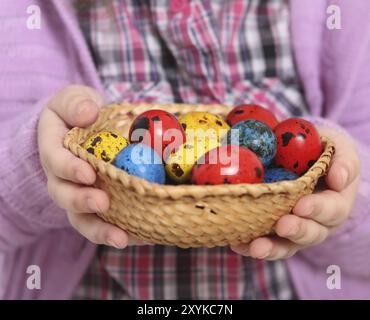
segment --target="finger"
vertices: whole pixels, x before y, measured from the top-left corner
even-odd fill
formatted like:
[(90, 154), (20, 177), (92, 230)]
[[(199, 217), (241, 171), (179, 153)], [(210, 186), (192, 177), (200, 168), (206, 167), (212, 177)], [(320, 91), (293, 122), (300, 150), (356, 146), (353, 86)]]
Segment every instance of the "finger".
[(114, 247), (118, 249), (122, 249), (127, 247), (129, 238), (127, 233), (119, 228), (111, 224), (104, 221), (94, 214), (88, 213), (82, 213), (78, 214), (68, 213), (68, 217), (71, 224), (78, 232), (93, 243), (98, 244), (102, 244)]
[(76, 157), (69, 151), (63, 147), (63, 139), (68, 129), (65, 126), (61, 119), (54, 113), (48, 110), (46, 110), (43, 114), (39, 124), (39, 133), (47, 132), (47, 135), (43, 134), (39, 134), (38, 141), (40, 152), (41, 162), (46, 172), (57, 176), (60, 178), (78, 183), (90, 185), (94, 183), (96, 178), (95, 170), (86, 162)]
[(82, 213), (88, 213), (105, 212), (109, 207), (109, 199), (106, 193), (102, 190), (89, 187), (83, 187), (60, 179), (56, 177), (50, 177), (48, 180), (48, 191), (50, 196), (59, 207), (69, 212)]
[(331, 129), (323, 129), (319, 131), (323, 135), (327, 136), (332, 139), (335, 143), (336, 147), (336, 151), (333, 157), (332, 162), (327, 175), (325, 179), (327, 184), (332, 190), (336, 191), (340, 191), (344, 189), (353, 182), (355, 178), (359, 175), (359, 168), (360, 168), (358, 155), (353, 143), (349, 137), (343, 134), (339, 134), (338, 132)]
[(305, 196), (301, 198), (293, 209), (294, 214), (300, 217), (313, 219), (315, 221), (325, 226), (330, 227), (334, 227), (339, 225), (345, 221), (350, 211), (350, 207), (351, 203), (341, 194), (337, 192), (330, 190), (326, 190), (321, 192)]
[(250, 243), (250, 253), (251, 257), (258, 259), (273, 260), (285, 259), (291, 257), (302, 247), (286, 239), (275, 237), (262, 237), (256, 239)]
[(103, 99), (96, 91), (88, 87), (82, 86), (69, 86), (61, 91), (55, 98), (50, 101), (48, 105), (49, 109), (56, 113), (64, 122), (71, 126), (85, 127), (96, 121), (98, 114), (98, 109), (103, 105)]
[(62, 147), (58, 148), (54, 146), (50, 146), (51, 152), (46, 152), (43, 158), (44, 166), (47, 172), (50, 172), (60, 178), (66, 180), (81, 184), (91, 185), (95, 182), (96, 178), (96, 174), (92, 167), (86, 162), (76, 157), (70, 152)]
[(329, 188), (335, 191), (339, 192), (343, 190), (350, 185), (359, 174), (359, 166), (358, 161), (350, 156), (346, 157), (338, 156), (339, 157), (334, 157), (333, 162), (325, 179), (326, 182)]
[(298, 217), (294, 215), (285, 215), (278, 220), (274, 228), (278, 236), (290, 240), (290, 241), (302, 246), (314, 245), (322, 242), (328, 237), (329, 233), (329, 229), (318, 223), (310, 219), (306, 219)]

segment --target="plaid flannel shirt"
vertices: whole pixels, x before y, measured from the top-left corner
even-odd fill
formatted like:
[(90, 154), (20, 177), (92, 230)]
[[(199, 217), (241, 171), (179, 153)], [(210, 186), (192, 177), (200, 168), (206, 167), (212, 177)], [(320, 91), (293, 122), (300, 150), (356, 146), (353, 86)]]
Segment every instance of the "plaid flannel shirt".
[[(295, 69), (292, 52), (289, 28), (289, 9), (287, 0), (79, 0), (78, 15), (80, 24), (91, 50), (108, 97), (110, 101), (152, 102), (221, 103), (232, 106), (248, 102), (260, 104), (271, 110), (280, 118), (305, 115), (307, 110)], [(184, 249), (162, 246), (129, 247), (123, 250), (106, 247), (99, 247), (97, 254), (75, 294), (75, 299), (292, 299), (295, 295), (283, 261), (259, 261), (237, 255), (228, 248), (212, 248)]]

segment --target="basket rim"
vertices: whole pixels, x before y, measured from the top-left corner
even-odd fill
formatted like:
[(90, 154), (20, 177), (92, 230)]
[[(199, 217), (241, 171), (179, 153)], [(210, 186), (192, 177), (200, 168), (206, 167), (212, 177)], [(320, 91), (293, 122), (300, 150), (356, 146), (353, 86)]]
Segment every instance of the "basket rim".
[[(321, 135), (321, 140), (324, 147), (321, 155), (314, 165), (303, 175), (295, 180), (270, 183), (248, 184), (197, 185), (183, 184), (176, 185), (158, 184), (150, 182), (138, 177), (131, 175), (109, 163), (107, 163), (100, 159), (89, 153), (76, 142), (76, 138), (81, 133), (89, 128), (82, 128), (74, 127), (66, 135), (64, 141), (64, 146), (76, 156), (86, 161), (93, 166), (97, 173), (108, 176), (109, 178), (118, 182), (125, 188), (131, 188), (141, 195), (154, 196), (162, 198), (168, 198), (177, 199), (183, 197), (191, 197), (199, 199), (209, 196), (233, 195), (238, 196), (245, 194), (255, 197), (259, 197), (266, 194), (276, 194), (297, 193), (297, 189), (302, 189), (311, 184), (326, 173), (335, 150), (334, 142), (327, 137)], [(187, 106), (198, 111), (211, 110), (215, 113), (215, 107), (219, 110), (225, 109), (230, 110), (230, 107), (219, 104), (206, 105), (200, 104), (162, 104), (158, 105), (152, 104), (138, 104), (124, 103), (109, 105), (100, 109), (97, 122), (103, 118), (104, 120), (111, 119), (119, 113), (120, 115), (126, 108), (126, 113), (130, 112), (137, 114), (149, 109), (163, 109), (171, 112), (171, 107), (174, 109), (181, 107), (182, 111)], [(135, 108), (135, 112), (131, 111)]]

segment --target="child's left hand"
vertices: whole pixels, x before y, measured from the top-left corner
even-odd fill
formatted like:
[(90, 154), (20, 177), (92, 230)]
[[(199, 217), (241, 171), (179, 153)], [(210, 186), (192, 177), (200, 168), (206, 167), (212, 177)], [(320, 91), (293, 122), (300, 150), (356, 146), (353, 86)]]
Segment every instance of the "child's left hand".
[(234, 246), (230, 248), (237, 253), (242, 255), (260, 259), (273, 260), (287, 258), (295, 254), (298, 250), (321, 243), (331, 234), (337, 230), (349, 217), (356, 197), (359, 180), (359, 159), (354, 145), (350, 138), (344, 134), (332, 129), (325, 128), (320, 130), (320, 135), (327, 136), (335, 142), (336, 152), (333, 158), (328, 174), (325, 178), (327, 189), (323, 191), (302, 197), (293, 209), (293, 214), (283, 216), (277, 222), (274, 227), (277, 236), (269, 236), (257, 238), (248, 245)]

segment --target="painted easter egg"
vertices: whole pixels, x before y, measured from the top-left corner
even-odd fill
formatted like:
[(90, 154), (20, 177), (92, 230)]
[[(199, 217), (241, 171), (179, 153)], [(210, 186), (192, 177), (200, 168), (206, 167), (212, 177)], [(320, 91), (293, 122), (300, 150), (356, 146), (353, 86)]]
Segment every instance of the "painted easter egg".
[(296, 174), (290, 171), (283, 168), (270, 168), (266, 170), (265, 169), (264, 182), (266, 183), (270, 183), (282, 181), (293, 180), (297, 179), (299, 176)]
[(305, 173), (316, 161), (320, 156), (322, 152), (322, 146), (319, 134), (313, 124), (303, 119), (297, 118), (291, 118), (280, 123), (274, 130), (277, 140), (277, 152), (274, 161), (275, 165), (282, 167), (299, 175)]
[(228, 133), (227, 138), (227, 143), (232, 144), (240, 145), (246, 147), (255, 153), (260, 159), (262, 163), (265, 167), (270, 165), (276, 153), (277, 143), (276, 137), (270, 127), (263, 123), (259, 121), (255, 120), (247, 120), (236, 123), (231, 129)]
[(94, 155), (98, 158), (106, 162), (111, 163), (118, 153), (129, 144), (128, 140), (120, 135), (119, 133), (107, 131), (103, 131), (97, 133), (90, 136), (82, 146), (88, 152)]
[(148, 145), (152, 148), (164, 159), (167, 157), (170, 152), (185, 142), (185, 134), (183, 129), (176, 117), (167, 111), (153, 109), (145, 112), (136, 117), (130, 128), (129, 137), (131, 143), (143, 143)]
[(201, 139), (192, 141), (193, 143), (188, 142), (182, 145), (177, 149), (171, 153), (165, 162), (165, 169), (168, 177), (172, 181), (178, 184), (183, 183), (188, 183), (191, 177), (191, 171), (196, 161), (208, 151), (219, 146), (220, 145), (217, 137), (213, 137), (205, 140)]
[(199, 185), (237, 184), (246, 183), (259, 183), (263, 182), (264, 173), (264, 169), (262, 164), (258, 157), (251, 151), (243, 146), (233, 145), (224, 145), (211, 150), (198, 160), (196, 165), (192, 168), (192, 183)]
[(269, 126), (272, 130), (278, 123), (278, 120), (272, 112), (265, 108), (261, 106), (253, 104), (244, 104), (236, 107), (231, 110), (226, 119), (229, 125), (232, 126), (241, 121), (248, 120), (257, 120), (262, 122)]
[(220, 117), (214, 114), (206, 112), (190, 112), (180, 117), (179, 121), (185, 131), (186, 135), (186, 141), (191, 143), (195, 140), (200, 140), (202, 136), (205, 136), (205, 140), (210, 139), (216, 138), (220, 140), (224, 136), (230, 128), (228, 124)]
[(131, 144), (125, 148), (118, 154), (113, 163), (114, 166), (125, 171), (129, 174), (139, 177), (148, 181), (160, 184), (164, 184), (166, 176), (162, 160), (155, 150), (145, 144)]

